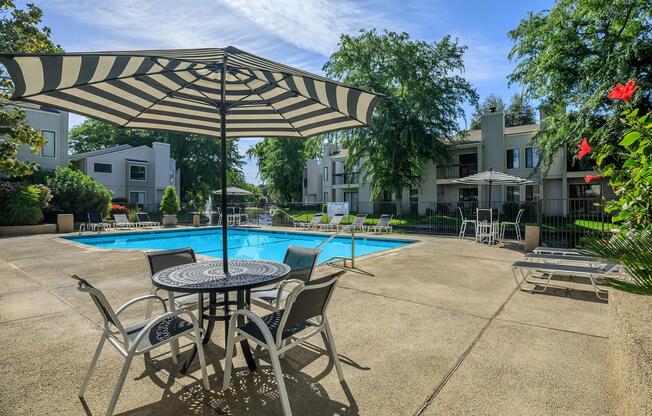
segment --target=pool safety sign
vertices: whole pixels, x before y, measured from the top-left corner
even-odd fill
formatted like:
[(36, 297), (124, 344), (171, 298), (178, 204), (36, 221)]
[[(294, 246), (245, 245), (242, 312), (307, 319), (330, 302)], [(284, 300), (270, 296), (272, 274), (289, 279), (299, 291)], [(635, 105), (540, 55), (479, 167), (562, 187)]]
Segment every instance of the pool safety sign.
[(344, 214), (346, 216), (350, 215), (349, 214), (349, 202), (328, 202), (327, 205), (327, 214), (328, 218), (332, 218), (335, 214), (340, 213)]

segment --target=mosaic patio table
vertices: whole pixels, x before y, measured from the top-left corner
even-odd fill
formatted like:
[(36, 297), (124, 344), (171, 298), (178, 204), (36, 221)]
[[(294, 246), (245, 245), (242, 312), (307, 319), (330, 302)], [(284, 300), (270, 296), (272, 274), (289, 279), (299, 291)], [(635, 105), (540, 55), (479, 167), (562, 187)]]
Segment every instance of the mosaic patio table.
[[(215, 321), (225, 321), (225, 334), (228, 334), (228, 327), (231, 314), (229, 307), (234, 305), (239, 309), (245, 308), (250, 302), (250, 289), (275, 283), (283, 279), (290, 271), (290, 267), (284, 263), (260, 260), (230, 260), (228, 276), (224, 274), (222, 260), (216, 260), (175, 266), (161, 271), (152, 276), (153, 284), (157, 287), (170, 292), (191, 293), (197, 293), (200, 313), (198, 319), (199, 325), (203, 327), (204, 318), (209, 322), (204, 334), (203, 343), (207, 343), (211, 337)], [(257, 368), (247, 341), (240, 342), (243, 353), (251, 372)], [(184, 365), (182, 372), (186, 372), (197, 352), (194, 346), (191, 357)], [(204, 312), (204, 293), (209, 293), (208, 313)], [(237, 292), (237, 302), (229, 301), (229, 292)], [(224, 300), (217, 303), (217, 293), (223, 294)], [(223, 307), (223, 314), (218, 316), (216, 313), (219, 306)], [(244, 316), (239, 316), (238, 325), (244, 325)]]

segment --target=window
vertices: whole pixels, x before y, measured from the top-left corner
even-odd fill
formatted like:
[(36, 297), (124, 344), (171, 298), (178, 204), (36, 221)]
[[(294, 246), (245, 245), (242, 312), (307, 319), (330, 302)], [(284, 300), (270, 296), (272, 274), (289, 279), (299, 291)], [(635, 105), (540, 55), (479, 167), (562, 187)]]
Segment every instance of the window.
[(519, 202), (520, 200), (520, 187), (518, 186), (507, 186), (507, 193), (506, 200), (509, 202)]
[(344, 192), (344, 201), (349, 203), (349, 207), (352, 212), (357, 212), (358, 210), (358, 192)]
[(507, 152), (507, 169), (516, 169), (520, 168), (520, 150), (519, 148), (516, 148), (512, 149), (508, 149)]
[(146, 179), (146, 166), (138, 165), (130, 165), (130, 180), (137, 181), (145, 181)]
[(42, 134), (47, 142), (43, 147), (41, 153), (43, 157), (55, 157), (56, 142), (55, 131), (42, 130)]
[(94, 163), (94, 169), (93, 167), (94, 172), (99, 173), (112, 173), (112, 166), (111, 164), (103, 163)]
[(175, 182), (175, 171), (174, 169), (170, 169), (169, 174), (169, 183), (173, 185)]
[(327, 181), (329, 180), (328, 171), (328, 167), (324, 167), (323, 169), (324, 169), (323, 177), (323, 181)]
[(525, 197), (526, 201), (534, 201), (539, 199), (540, 195), (539, 185), (526, 185), (526, 193)]
[(323, 202), (328, 202), (328, 192), (324, 192), (323, 198)]
[(470, 188), (459, 188), (459, 201), (462, 202), (469, 202), (473, 201), (474, 202), (478, 200), (478, 189), (477, 187), (474, 187)]
[(602, 193), (602, 184), (570, 184), (569, 187), (569, 198), (573, 199), (582, 198), (600, 198)]
[(525, 150), (525, 154), (526, 158), (525, 165), (526, 168), (535, 168), (539, 163), (539, 149), (534, 147), (526, 147)]
[(143, 191), (131, 191), (129, 194), (129, 203), (132, 204), (138, 204), (142, 205), (145, 204), (145, 194), (147, 194)]

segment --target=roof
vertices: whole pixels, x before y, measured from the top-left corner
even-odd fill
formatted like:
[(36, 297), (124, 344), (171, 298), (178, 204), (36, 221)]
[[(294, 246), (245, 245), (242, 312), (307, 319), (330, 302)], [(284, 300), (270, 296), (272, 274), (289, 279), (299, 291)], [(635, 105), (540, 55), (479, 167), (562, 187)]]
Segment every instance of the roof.
[(339, 149), (330, 155), (331, 158), (344, 158), (348, 157), (348, 149)]
[[(475, 142), (482, 142), (482, 129), (476, 129), (467, 131), (464, 136), (457, 136), (452, 139), (453, 144), (457, 144)], [(527, 133), (533, 133), (539, 131), (540, 126), (537, 124), (527, 124), (529, 125), (524, 125), (509, 127), (505, 127), (504, 132), (505, 136), (512, 135)]]
[(76, 161), (92, 157), (106, 154), (113, 153), (133, 148), (127, 144), (121, 145), (103, 149), (81, 153), (70, 155), (68, 159), (72, 161)]

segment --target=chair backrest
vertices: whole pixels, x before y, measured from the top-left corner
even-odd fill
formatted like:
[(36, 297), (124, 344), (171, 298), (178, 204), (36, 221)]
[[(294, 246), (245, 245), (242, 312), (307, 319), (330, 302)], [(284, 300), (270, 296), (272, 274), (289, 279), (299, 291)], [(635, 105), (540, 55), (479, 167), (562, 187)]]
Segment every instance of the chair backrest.
[(298, 279), (308, 282), (312, 275), (317, 264), (318, 258), (323, 249), (319, 248), (311, 248), (296, 246), (289, 246), (286, 252), (283, 262), (292, 268), (287, 278)]
[(92, 224), (96, 224), (103, 223), (103, 219), (101, 213), (99, 212), (88, 212), (87, 214), (88, 218), (88, 222)]
[(113, 214), (114, 219), (117, 224), (120, 224), (129, 223), (129, 221), (126, 214)]
[(168, 268), (180, 265), (192, 263), (196, 263), (196, 256), (194, 250), (188, 246), (187, 248), (159, 251), (153, 251), (144, 253), (147, 258), (151, 275)]
[(478, 223), (483, 222), (492, 222), (493, 215), (492, 214), (492, 210), (490, 209), (483, 209), (477, 208), (476, 211), (476, 216)]
[(344, 214), (342, 213), (335, 213), (331, 219), (330, 224), (334, 224), (336, 225), (340, 224), (343, 218), (344, 218)]
[(325, 314), (336, 284), (338, 280), (346, 271), (339, 271), (339, 272), (320, 278), (294, 288), (288, 297), (277, 335), (277, 346), (282, 340), (282, 336), (284, 329), (291, 328), (308, 320), (318, 317), (323, 317)]
[(458, 210), (459, 210), (462, 221), (465, 221), (465, 217), (463, 212), (461, 208), (461, 207), (458, 206)]
[(353, 226), (358, 226), (358, 227), (363, 225), (365, 220), (366, 220), (367, 214), (358, 214), (352, 223)]
[(90, 284), (87, 280), (76, 275), (72, 274), (70, 277), (78, 281), (77, 288), (79, 291), (89, 293), (93, 301), (100, 313), (103, 319), (105, 333), (116, 334), (116, 331), (109, 326), (112, 325), (122, 336), (125, 344), (129, 341), (125, 330), (107, 299), (101, 291)]
[(322, 218), (324, 214), (322, 213), (316, 213), (312, 218), (310, 222), (313, 225), (318, 223), (321, 222)]
[(140, 212), (141, 213), (137, 213), (137, 218), (139, 222), (150, 222), (150, 221), (148, 213)]
[(376, 225), (379, 226), (388, 226), (393, 217), (393, 215), (389, 214), (382, 214), (378, 221)]
[(515, 221), (516, 224), (519, 224), (521, 219), (523, 215), (525, 210), (524, 209), (520, 209), (517, 214)]

